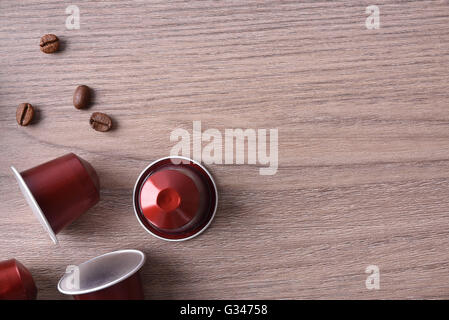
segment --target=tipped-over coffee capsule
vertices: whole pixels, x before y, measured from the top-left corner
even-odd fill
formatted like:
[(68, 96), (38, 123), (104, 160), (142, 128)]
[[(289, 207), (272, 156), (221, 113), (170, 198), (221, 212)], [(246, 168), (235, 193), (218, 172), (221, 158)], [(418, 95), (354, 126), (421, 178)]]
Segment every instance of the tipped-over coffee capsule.
[(99, 201), (99, 179), (93, 167), (86, 161), (71, 153), (19, 173), (13, 166), (11, 168), (19, 185), (20, 189), (33, 212), (49, 234), (55, 244), (58, 242), (56, 236), (62, 229), (71, 223), (93, 206)]
[(37, 296), (37, 289), (31, 274), (25, 266), (15, 259), (5, 260), (0, 262), (0, 300), (35, 300)]
[(135, 250), (121, 250), (101, 255), (76, 266), (70, 266), (69, 271), (60, 280), (58, 284), (58, 289), (61, 293), (72, 296), (76, 300), (140, 300), (144, 298), (140, 275), (140, 270), (145, 261), (145, 256), (141, 251)]
[(211, 175), (199, 162), (183, 157), (167, 157), (155, 161), (142, 171), (134, 187), (133, 200), (135, 213), (142, 226), (151, 234), (164, 240), (177, 241), (186, 240), (197, 236), (209, 226), (217, 210), (218, 196), (216, 185)]

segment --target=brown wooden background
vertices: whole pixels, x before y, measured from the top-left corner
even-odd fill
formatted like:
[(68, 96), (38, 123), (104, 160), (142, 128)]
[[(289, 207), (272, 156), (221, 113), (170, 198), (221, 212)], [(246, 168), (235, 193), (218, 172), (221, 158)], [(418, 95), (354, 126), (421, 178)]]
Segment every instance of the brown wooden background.
[[(40, 299), (66, 299), (55, 287), (67, 264), (76, 264), (105, 252), (125, 248), (142, 249), (149, 259), (142, 272), (148, 299), (175, 298), (449, 298), (449, 1), (263, 1), (259, 0), (173, 1), (4, 1), (0, 1), (0, 260), (15, 257), (24, 263), (36, 278)], [(279, 170), (275, 176), (260, 176), (256, 165), (208, 165), (219, 185), (220, 203), (215, 221), (204, 234), (188, 242), (170, 243), (152, 237), (141, 228), (133, 213), (131, 195), (136, 176), (150, 161), (168, 155), (173, 144), (169, 139), (171, 131), (179, 127), (192, 131), (192, 120), (201, 120), (204, 128), (279, 128)], [(61, 247), (54, 246), (26, 205), (8, 166), (23, 170), (71, 151), (90, 161), (100, 174), (102, 202), (59, 235)], [(88, 110), (76, 110), (71, 103), (73, 91), (78, 84), (86, 84), (95, 90), (95, 104)], [(14, 110), (20, 102), (31, 102), (39, 111), (39, 120), (28, 128), (17, 127)], [(89, 129), (88, 118), (96, 110), (112, 115), (117, 125), (113, 132), (101, 133)], [(63, 40), (63, 51), (52, 56), (39, 52), (39, 37), (53, 32)], [(365, 268), (372, 263), (381, 269), (381, 290), (371, 292), (365, 288)], [(81, 12), (81, 30), (65, 29), (65, 7), (77, 3)], [(381, 29), (365, 29), (365, 7), (374, 4), (380, 7)]]

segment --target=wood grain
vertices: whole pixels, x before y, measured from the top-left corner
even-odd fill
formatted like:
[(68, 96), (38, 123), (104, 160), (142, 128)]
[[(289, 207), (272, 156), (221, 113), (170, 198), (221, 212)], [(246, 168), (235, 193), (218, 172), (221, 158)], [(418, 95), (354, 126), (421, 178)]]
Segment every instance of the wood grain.
[[(115, 249), (134, 248), (143, 250), (149, 260), (142, 271), (147, 299), (230, 298), (253, 299), (326, 299), (449, 298), (449, 87), (449, 1), (264, 1), (256, 0), (186, 1), (80, 1), (81, 29), (67, 31), (65, 9), (71, 2), (1, 0), (0, 5), (0, 180), (0, 260), (15, 257), (24, 263), (36, 278), (40, 299), (68, 299), (56, 290), (57, 281), (67, 266)], [(219, 211), (210, 228), (196, 239), (174, 244), (151, 237), (139, 225), (132, 210), (131, 190), (140, 171), (152, 160), (168, 155), (174, 143), (168, 138), (175, 127), (192, 131), (193, 120), (202, 120), (203, 131), (209, 128), (277, 128), (279, 132), (279, 173), (262, 177), (255, 165), (208, 165), (218, 183), (220, 195)], [(11, 164), (22, 170), (72, 151), (91, 162), (98, 172), (102, 183), (101, 202), (59, 235), (61, 247), (53, 246), (21, 196), (9, 168)], [(39, 120), (31, 126), (22, 129), (15, 123), (15, 109), (21, 102), (31, 102), (39, 111)], [(88, 110), (76, 110), (71, 103), (74, 88), (83, 83), (95, 90), (95, 104)], [(91, 130), (88, 121), (91, 112), (106, 112), (114, 118), (116, 129), (105, 134)], [(39, 37), (52, 32), (63, 40), (63, 51), (52, 56), (39, 52)], [(381, 26), (378, 31), (365, 29), (365, 7), (374, 4), (380, 6)], [(365, 289), (365, 268), (372, 264), (380, 266), (380, 290)]]

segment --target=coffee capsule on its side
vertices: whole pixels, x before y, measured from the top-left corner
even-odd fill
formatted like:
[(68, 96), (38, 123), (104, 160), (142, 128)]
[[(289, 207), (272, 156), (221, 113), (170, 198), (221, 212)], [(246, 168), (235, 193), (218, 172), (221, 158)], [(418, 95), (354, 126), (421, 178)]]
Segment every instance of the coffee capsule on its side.
[(145, 255), (140, 250), (121, 250), (101, 255), (72, 268), (71, 273), (66, 273), (60, 280), (58, 284), (58, 289), (61, 293), (72, 296), (76, 300), (140, 300), (144, 299), (144, 295), (140, 275), (140, 270), (145, 261)]
[(86, 161), (72, 153), (71, 153), (19, 173), (13, 166), (11, 168), (22, 192), (25, 198), (35, 215), (44, 227), (55, 244), (58, 243), (56, 236), (61, 230), (75, 220), (98, 202), (100, 197), (99, 190), (99, 179), (93, 167)]
[(37, 289), (31, 274), (28, 269), (15, 259), (5, 260), (0, 262), (0, 300), (35, 300), (37, 296)]

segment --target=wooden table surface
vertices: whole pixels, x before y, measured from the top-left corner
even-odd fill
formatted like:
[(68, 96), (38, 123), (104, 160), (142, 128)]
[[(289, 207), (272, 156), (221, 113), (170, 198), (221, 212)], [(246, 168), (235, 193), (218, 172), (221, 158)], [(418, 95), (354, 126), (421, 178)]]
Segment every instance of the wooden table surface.
[[(0, 205), (0, 260), (15, 257), (30, 269), (39, 288), (39, 299), (67, 299), (55, 287), (68, 264), (77, 264), (108, 251), (127, 248), (141, 249), (148, 257), (142, 273), (147, 299), (234, 298), (250, 299), (449, 298), (449, 1), (363, 1), (177, 0), (76, 2), (80, 10), (80, 30), (67, 30), (65, 9), (71, 2), (1, 0), (0, 5)], [(175, 143), (170, 141), (170, 133), (178, 127), (192, 132), (192, 121), (201, 121), (203, 130), (216, 127), (221, 133), (227, 128), (279, 129), (279, 170), (274, 176), (259, 175), (259, 165), (207, 165), (217, 182), (221, 201), (215, 219), (206, 232), (194, 239), (176, 244), (151, 237), (137, 222), (132, 207), (132, 189), (139, 172), (153, 160), (168, 155)], [(101, 202), (59, 234), (60, 246), (54, 246), (25, 203), (9, 167), (23, 170), (72, 151), (92, 163), (101, 179)], [(86, 84), (96, 92), (93, 106), (87, 110), (76, 110), (72, 104), (73, 91), (78, 84)], [(30, 127), (19, 127), (14, 119), (17, 105), (28, 101), (38, 109), (38, 120)], [(87, 121), (95, 110), (111, 114), (117, 127), (109, 133), (94, 132)], [(39, 52), (39, 38), (46, 33), (58, 34), (63, 44), (61, 52), (49, 56)], [(368, 30), (365, 26), (367, 5), (380, 6), (380, 30)], [(366, 266), (377, 265), (380, 269), (380, 290), (366, 290)]]

